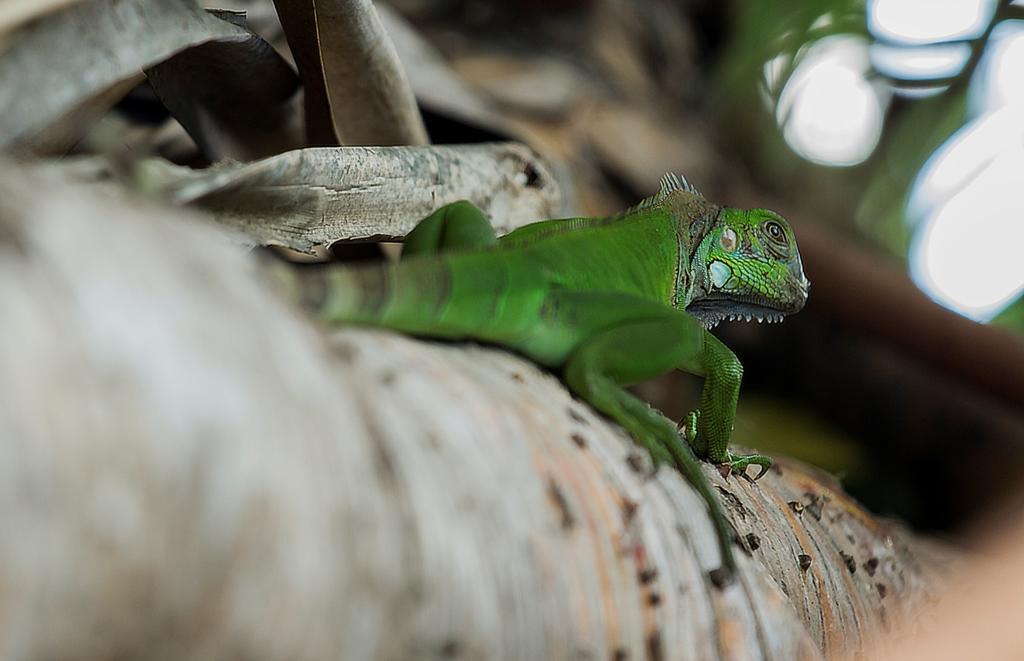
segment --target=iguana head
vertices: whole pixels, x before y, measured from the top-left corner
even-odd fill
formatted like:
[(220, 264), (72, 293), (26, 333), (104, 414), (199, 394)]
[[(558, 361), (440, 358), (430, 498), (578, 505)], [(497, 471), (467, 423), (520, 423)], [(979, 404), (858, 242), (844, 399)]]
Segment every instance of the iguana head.
[(786, 220), (776, 213), (765, 209), (750, 209), (723, 208), (698, 245), (692, 260), (693, 278), (685, 309), (709, 328), (726, 319), (753, 320), (774, 322), (803, 308), (806, 301), (810, 284), (804, 274), (794, 234)]

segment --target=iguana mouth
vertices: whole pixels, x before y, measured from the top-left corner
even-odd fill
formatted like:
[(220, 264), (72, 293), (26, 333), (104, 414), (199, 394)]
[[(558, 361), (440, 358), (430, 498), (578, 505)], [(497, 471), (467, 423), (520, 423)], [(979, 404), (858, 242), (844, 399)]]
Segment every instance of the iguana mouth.
[(708, 329), (714, 328), (722, 321), (726, 320), (737, 321), (753, 321), (773, 323), (782, 321), (786, 313), (782, 310), (751, 301), (739, 301), (722, 298), (705, 298), (693, 302), (686, 308), (686, 312), (697, 318), (704, 327)]

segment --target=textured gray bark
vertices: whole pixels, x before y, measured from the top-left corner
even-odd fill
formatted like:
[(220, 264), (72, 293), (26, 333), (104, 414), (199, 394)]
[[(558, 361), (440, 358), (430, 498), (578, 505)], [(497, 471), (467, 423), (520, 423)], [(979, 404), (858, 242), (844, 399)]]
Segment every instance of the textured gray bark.
[(712, 587), (706, 573), (719, 564), (712, 529), (701, 501), (673, 470), (650, 476), (630, 439), (568, 394), (557, 379), (518, 357), (496, 349), (420, 342), (390, 333), (348, 329), (327, 336), (270, 293), (255, 265), (196, 216), (69, 187), (50, 170), (46, 176), (0, 164), (0, 366), (0, 657), (13, 659), (206, 658), (284, 659), (458, 657), (467, 658), (569, 658), (804, 659), (859, 643), (883, 629), (884, 617), (910, 613), (929, 595), (933, 567), (898, 532), (876, 522), (835, 488), (790, 464), (754, 485), (707, 467), (741, 539), (760, 541), (750, 557), (741, 553), (739, 581), (722, 591)]
[[(153, 160), (138, 163), (133, 174), (134, 185), (177, 203), (192, 203), (212, 212), (217, 221), (259, 245), (280, 245), (305, 252), (335, 242), (402, 238), (421, 219), (444, 204), (463, 199), (472, 201), (489, 215), (496, 229), (502, 234), (531, 221), (562, 215), (561, 197), (544, 161), (527, 147), (513, 143), (423, 147), (367, 147), (313, 148), (298, 150), (249, 164), (224, 164), (198, 171)], [(107, 174), (102, 168), (89, 170), (87, 177), (105, 179)]]

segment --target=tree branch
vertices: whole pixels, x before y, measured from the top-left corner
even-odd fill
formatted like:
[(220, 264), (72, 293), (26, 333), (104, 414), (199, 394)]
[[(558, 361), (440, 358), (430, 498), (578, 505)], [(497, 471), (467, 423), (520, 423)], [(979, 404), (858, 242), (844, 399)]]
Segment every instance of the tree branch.
[[(251, 245), (280, 245), (305, 252), (338, 241), (395, 240), (405, 236), (418, 221), (443, 204), (466, 198), (488, 213), (500, 234), (541, 218), (558, 217), (563, 212), (560, 192), (544, 160), (527, 147), (513, 142), (427, 147), (379, 147), (308, 148), (247, 164), (224, 164), (201, 170), (178, 167), (159, 160), (141, 161), (129, 172), (132, 186), (179, 204), (190, 203), (212, 212), (219, 223), (239, 233)], [(65, 164), (85, 179), (105, 181), (112, 176), (112, 164), (93, 161)]]
[(750, 555), (740, 554), (738, 582), (720, 591), (706, 577), (718, 562), (712, 527), (699, 497), (670, 469), (652, 475), (630, 439), (568, 394), (557, 379), (518, 357), (496, 349), (422, 342), (385, 332), (341, 330), (329, 340), (259, 283), (252, 260), (230, 249), (201, 217), (101, 195), (30, 170), (0, 163), (0, 303), (5, 327), (0, 356), (0, 585), (0, 614), (0, 639), (14, 642), (26, 658), (63, 658), (93, 640), (96, 658), (133, 655), (268, 658), (394, 658), (453, 653), (504, 658), (659, 656), (666, 658), (810, 658), (858, 644), (883, 629), (883, 614), (912, 613), (934, 587), (937, 567), (914, 550), (902, 533), (873, 519), (831, 484), (788, 462), (756, 485), (706, 469)]

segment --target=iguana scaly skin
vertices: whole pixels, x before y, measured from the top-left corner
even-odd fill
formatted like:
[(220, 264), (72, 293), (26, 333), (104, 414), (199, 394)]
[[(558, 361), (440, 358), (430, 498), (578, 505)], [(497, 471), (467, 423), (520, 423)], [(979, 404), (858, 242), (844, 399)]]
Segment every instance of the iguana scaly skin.
[[(658, 464), (673, 463), (705, 499), (716, 527), (723, 564), (730, 574), (735, 567), (730, 544), (731, 535), (719, 503), (694, 457), (742, 471), (752, 464), (760, 465), (762, 475), (772, 461), (763, 455), (738, 456), (728, 450), (743, 368), (735, 355), (708, 330), (724, 319), (777, 321), (803, 308), (809, 287), (792, 230), (780, 215), (764, 209), (745, 210), (716, 206), (676, 175), (665, 175), (660, 192), (619, 216), (544, 221), (522, 227), (498, 239), (483, 213), (466, 201), (446, 205), (422, 221), (407, 237), (401, 262), (342, 270), (331, 274), (322, 313), (329, 322), (376, 326), (421, 336), (479, 340), (508, 347), (549, 368), (560, 368), (569, 387), (584, 400), (622, 425)], [(677, 425), (623, 388), (673, 369), (681, 369), (705, 378), (699, 409), (686, 417), (682, 441)]]

